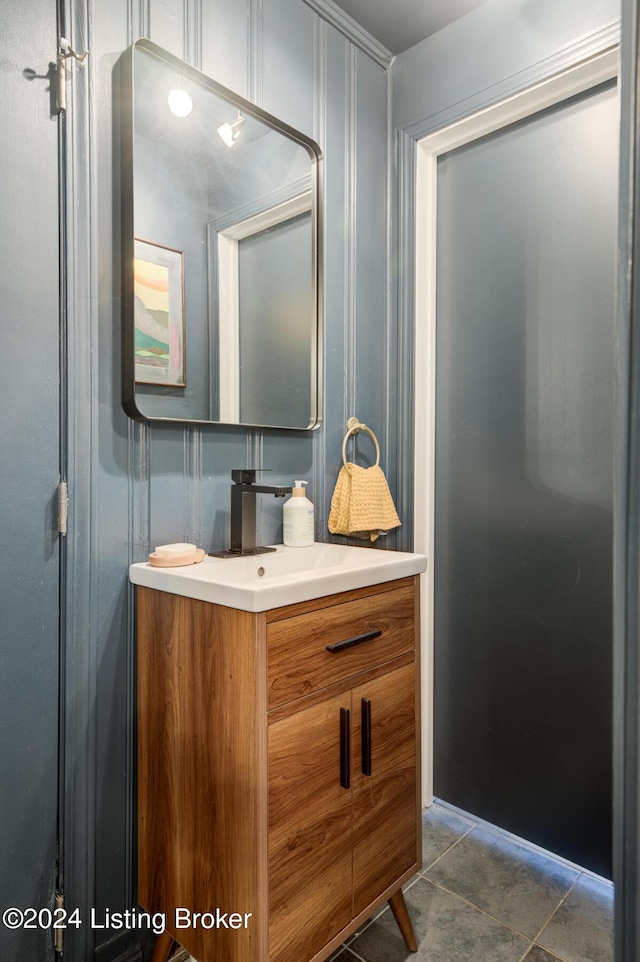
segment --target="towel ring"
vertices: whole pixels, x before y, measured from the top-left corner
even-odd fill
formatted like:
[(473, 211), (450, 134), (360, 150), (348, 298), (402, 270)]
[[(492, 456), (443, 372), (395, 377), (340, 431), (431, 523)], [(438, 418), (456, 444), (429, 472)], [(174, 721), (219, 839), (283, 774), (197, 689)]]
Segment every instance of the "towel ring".
[(376, 451), (376, 462), (375, 466), (378, 467), (380, 462), (380, 449), (378, 441), (375, 434), (366, 424), (359, 422), (356, 417), (351, 417), (347, 423), (348, 429), (343, 441), (342, 450), (342, 457), (343, 463), (347, 468), (348, 464), (346, 454), (346, 447), (349, 437), (356, 434), (362, 430), (369, 434), (374, 443)]

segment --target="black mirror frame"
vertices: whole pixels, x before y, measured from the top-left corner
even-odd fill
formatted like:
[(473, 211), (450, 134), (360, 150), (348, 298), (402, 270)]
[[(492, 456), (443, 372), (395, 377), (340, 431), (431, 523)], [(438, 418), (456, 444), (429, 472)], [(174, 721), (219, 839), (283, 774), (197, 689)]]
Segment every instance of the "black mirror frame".
[[(119, 133), (120, 149), (121, 319), (121, 338), (122, 404), (127, 415), (135, 421), (159, 423), (226, 425), (236, 428), (263, 428), (271, 430), (306, 431), (317, 429), (322, 422), (323, 382), (322, 212), (323, 208), (322, 175), (322, 153), (317, 143), (313, 140), (145, 38), (135, 41), (119, 58), (116, 74), (117, 95), (115, 101), (119, 109), (116, 127)], [(258, 120), (289, 138), (307, 150), (312, 161), (311, 168), (313, 259), (313, 279), (315, 334), (312, 350), (312, 367), (315, 371), (315, 384), (312, 388), (312, 409), (309, 424), (303, 427), (284, 427), (268, 425), (189, 419), (145, 416), (137, 407), (135, 389), (134, 334), (134, 282), (132, 266), (134, 257), (134, 194), (133, 171), (134, 119), (134, 51), (142, 49), (193, 82), (209, 89), (243, 113)]]

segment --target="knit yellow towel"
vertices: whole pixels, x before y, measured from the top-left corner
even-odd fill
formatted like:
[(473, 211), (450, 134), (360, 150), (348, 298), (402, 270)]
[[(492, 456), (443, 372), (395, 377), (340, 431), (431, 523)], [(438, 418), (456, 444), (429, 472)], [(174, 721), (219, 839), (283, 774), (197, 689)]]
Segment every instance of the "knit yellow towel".
[(333, 534), (341, 534), (375, 541), (379, 535), (401, 524), (393, 502), (385, 475), (379, 466), (363, 468), (351, 462), (341, 468), (332, 499), (328, 524), (329, 531)]

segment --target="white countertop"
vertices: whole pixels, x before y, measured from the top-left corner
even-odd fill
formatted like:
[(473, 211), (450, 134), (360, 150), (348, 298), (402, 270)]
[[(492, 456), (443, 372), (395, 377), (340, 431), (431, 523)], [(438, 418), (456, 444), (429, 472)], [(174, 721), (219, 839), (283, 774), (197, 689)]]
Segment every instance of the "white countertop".
[(297, 548), (280, 545), (271, 553), (222, 559), (206, 556), (202, 563), (183, 567), (156, 568), (147, 562), (130, 565), (129, 574), (131, 583), (183, 596), (252, 612), (259, 612), (344, 591), (370, 586), (424, 572), (427, 566), (427, 556), (414, 553), (317, 542), (308, 547)]

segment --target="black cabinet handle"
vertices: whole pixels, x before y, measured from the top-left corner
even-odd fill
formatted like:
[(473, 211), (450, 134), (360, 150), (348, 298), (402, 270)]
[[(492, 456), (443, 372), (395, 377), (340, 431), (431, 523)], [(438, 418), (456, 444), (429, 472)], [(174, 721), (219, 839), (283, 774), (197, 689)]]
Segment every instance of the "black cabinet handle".
[(340, 786), (346, 789), (350, 789), (350, 710), (342, 707), (340, 710)]
[(372, 774), (372, 756), (371, 733), (371, 700), (362, 698), (361, 703), (361, 744), (362, 766), (362, 774), (369, 776)]
[(335, 653), (346, 648), (354, 646), (373, 639), (380, 636), (382, 634), (382, 630), (374, 630), (369, 632), (326, 646), (326, 650), (332, 653)]

